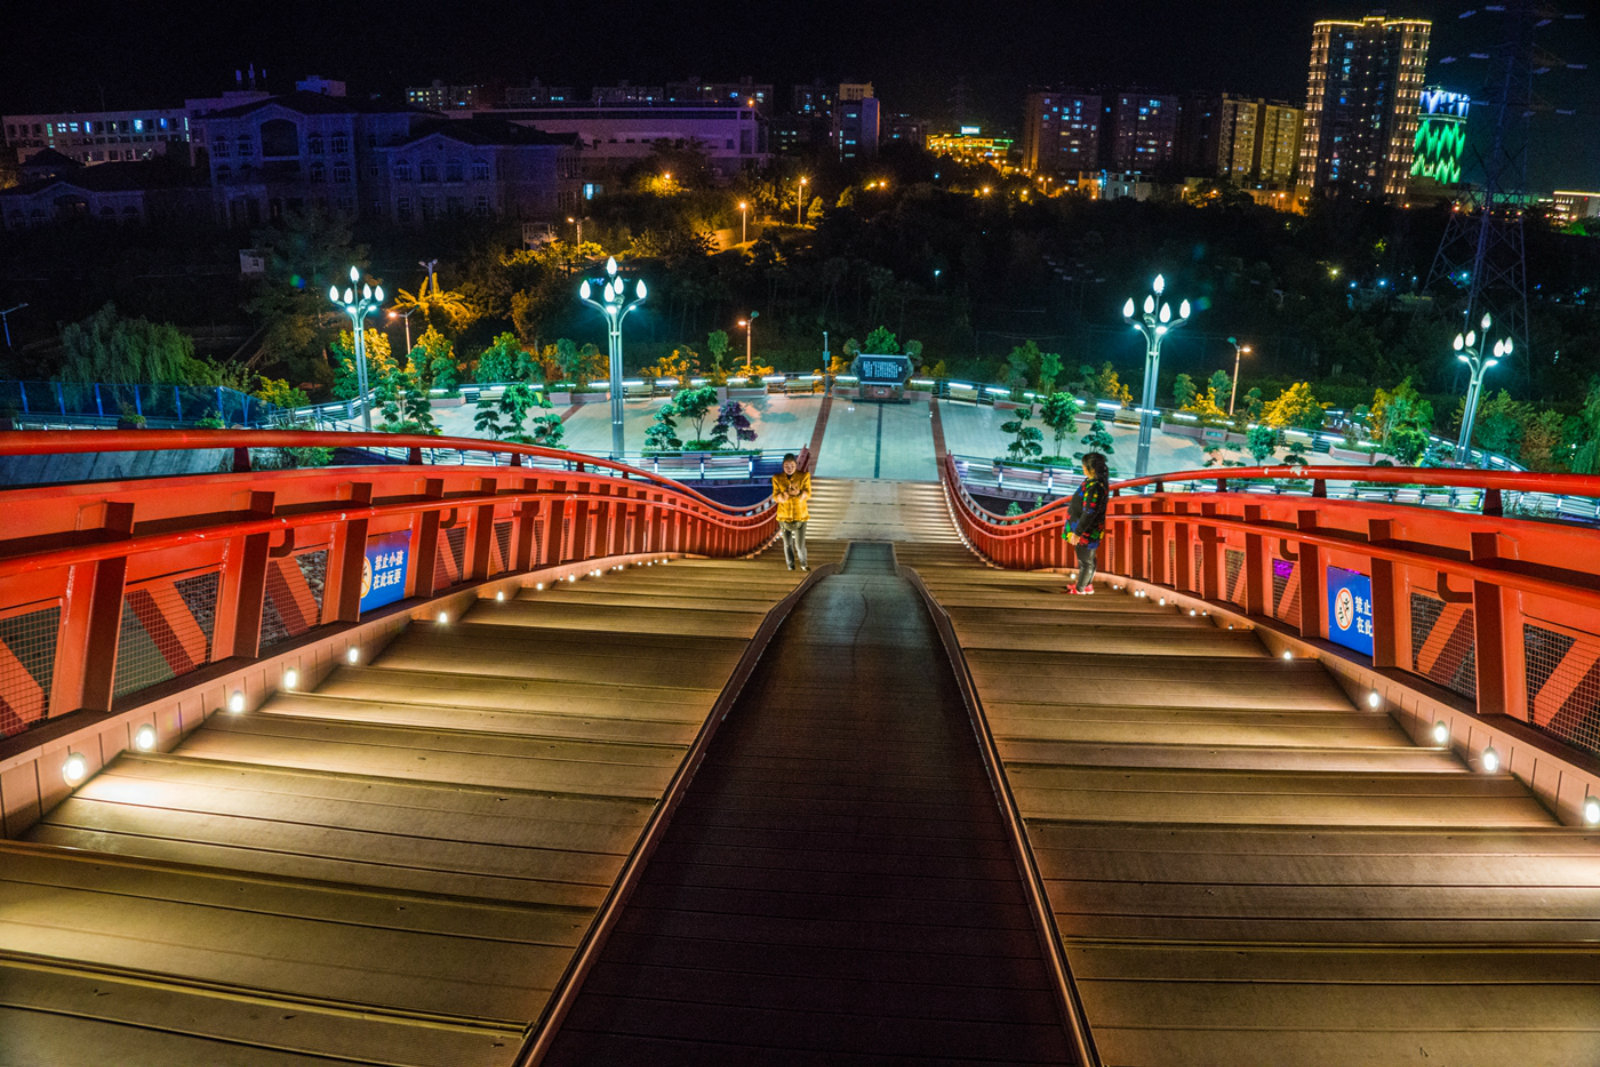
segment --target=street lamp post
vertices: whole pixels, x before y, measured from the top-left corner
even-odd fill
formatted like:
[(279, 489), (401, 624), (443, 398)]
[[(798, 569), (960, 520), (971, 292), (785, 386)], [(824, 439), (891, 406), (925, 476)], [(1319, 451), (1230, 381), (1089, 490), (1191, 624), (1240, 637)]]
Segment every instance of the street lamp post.
[(809, 181), (808, 177), (803, 176), (798, 179), (797, 190), (797, 226), (802, 224), (802, 214), (805, 201), (805, 187)]
[(358, 296), (355, 286), (360, 283), (360, 273), (357, 267), (352, 266), (349, 273), (350, 283), (341, 294), (337, 285), (330, 286), (329, 295), (331, 301), (342, 309), (352, 319), (358, 391), (361, 398), (364, 427), (369, 433), (372, 429), (364, 333), (364, 320), (368, 315), (381, 308), (384, 298), (382, 288), (363, 284)]
[[(605, 267), (605, 277), (582, 281), (579, 291), (580, 298), (603, 313), (608, 326), (610, 407), (612, 426), (612, 458), (620, 461), (624, 452), (621, 325), (624, 318), (646, 298), (647, 290), (643, 279), (638, 280), (631, 301), (626, 293), (623, 279), (618, 276), (618, 267), (614, 256), (608, 258)], [(600, 288), (599, 299), (595, 298), (595, 285)]]
[[(1472, 433), (1477, 407), (1481, 398), (1481, 383), (1486, 371), (1511, 354), (1514, 345), (1510, 338), (1502, 338), (1489, 349), (1488, 332), (1492, 324), (1491, 315), (1485, 313), (1480, 324), (1483, 332), (1480, 338), (1476, 331), (1469, 330), (1463, 335), (1458, 333), (1451, 344), (1459, 360), (1468, 365), (1471, 375), (1462, 421), (1462, 426), (1456, 449), (1457, 463), (1469, 462)], [(1492, 353), (1486, 357), (1485, 349)]]
[(406, 351), (409, 354), (412, 348), (411, 337), (409, 326), (409, 319), (413, 313), (417, 310), (416, 306), (402, 313), (391, 309), (387, 314), (389, 319), (400, 318), (403, 320), (405, 333)]
[(741, 212), (741, 244), (747, 243), (748, 239), (747, 234), (748, 208), (748, 203), (744, 201), (740, 201), (738, 207)]
[(9, 314), (19, 311), (28, 307), (28, 303), (24, 303), (0, 311), (0, 325), (3, 325), (4, 330), (5, 344), (8, 349), (12, 349), (12, 344), (9, 332)]
[(747, 375), (752, 371), (752, 349), (753, 321), (759, 316), (759, 312), (751, 311), (747, 318), (738, 320), (738, 325), (746, 329), (747, 339), (747, 350), (745, 371)]
[(1190, 316), (1191, 308), (1187, 300), (1182, 301), (1175, 318), (1171, 305), (1160, 299), (1165, 287), (1164, 277), (1157, 275), (1153, 281), (1152, 294), (1145, 296), (1141, 315), (1136, 318), (1135, 301), (1129, 297), (1123, 308), (1124, 318), (1144, 335), (1147, 345), (1147, 354), (1142, 403), (1140, 410), (1140, 429), (1136, 462), (1135, 477), (1142, 477), (1147, 474), (1155, 409), (1161, 345), (1167, 334), (1185, 323)]
[(582, 243), (582, 227), (583, 217), (568, 216), (567, 221), (575, 226), (575, 236), (574, 245), (575, 249), (581, 247)]
[(1241, 345), (1236, 338), (1230, 336), (1227, 340), (1235, 348), (1235, 365), (1233, 374), (1228, 413), (1231, 419), (1234, 413), (1240, 365), (1240, 353), (1249, 353), (1253, 349), (1248, 345)]

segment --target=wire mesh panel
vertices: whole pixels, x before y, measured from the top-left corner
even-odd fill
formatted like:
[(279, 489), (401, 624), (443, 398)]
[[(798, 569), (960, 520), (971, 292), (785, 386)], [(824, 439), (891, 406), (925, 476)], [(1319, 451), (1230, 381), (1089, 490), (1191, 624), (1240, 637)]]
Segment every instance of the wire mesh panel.
[(327, 554), (326, 549), (301, 553), (290, 558), (274, 559), (269, 562), (263, 608), (261, 646), (263, 650), (304, 634), (319, 624), (326, 580)]
[(153, 579), (127, 591), (124, 596), (113, 693), (119, 696), (180, 676), (206, 663), (210, 657), (220, 579), (219, 571), (185, 577)]
[(1272, 610), (1274, 617), (1297, 628), (1301, 622), (1300, 583), (1297, 562), (1290, 560), (1274, 559), (1272, 582), (1273, 587)]
[(466, 539), (466, 527), (459, 524), (440, 531), (441, 535), (438, 540), (436, 554), (436, 587), (452, 586), (461, 582), (464, 570)]
[(513, 522), (509, 520), (494, 523), (493, 529), (491, 573), (500, 573), (512, 569), (512, 550)]
[(1411, 617), (1411, 655), (1413, 672), (1468, 698), (1476, 699), (1473, 610), (1464, 604), (1448, 602), (1436, 597), (1412, 591), (1410, 595)]
[(62, 609), (57, 604), (0, 619), (0, 738), (17, 733), (47, 716)]
[(1192, 582), (1193, 587), (1198, 590), (1204, 590), (1204, 558), (1205, 550), (1202, 544), (1197, 541), (1193, 546), (1193, 559)]
[(1245, 553), (1241, 550), (1225, 548), (1224, 561), (1225, 568), (1224, 583), (1224, 598), (1241, 606), (1245, 604), (1244, 571)]
[(1525, 674), (1529, 715), (1535, 725), (1565, 742), (1593, 753), (1600, 754), (1600, 637), (1544, 623), (1524, 623)]

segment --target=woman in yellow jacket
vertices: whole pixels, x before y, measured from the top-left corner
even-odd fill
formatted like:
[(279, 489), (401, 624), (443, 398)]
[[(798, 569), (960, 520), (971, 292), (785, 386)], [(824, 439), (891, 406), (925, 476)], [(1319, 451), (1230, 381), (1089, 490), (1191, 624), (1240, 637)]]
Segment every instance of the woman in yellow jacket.
[(772, 495), (777, 504), (777, 517), (787, 566), (792, 572), (798, 564), (801, 571), (808, 571), (805, 538), (805, 528), (809, 515), (807, 503), (811, 494), (811, 480), (809, 472), (799, 472), (797, 455), (791, 453), (784, 456), (782, 473), (772, 477)]

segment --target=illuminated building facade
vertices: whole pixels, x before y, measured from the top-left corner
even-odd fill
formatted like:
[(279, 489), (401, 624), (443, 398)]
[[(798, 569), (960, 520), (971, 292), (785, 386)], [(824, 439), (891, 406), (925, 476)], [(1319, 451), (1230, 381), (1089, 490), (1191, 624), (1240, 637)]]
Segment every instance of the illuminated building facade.
[(881, 132), (881, 113), (879, 100), (872, 96), (845, 98), (842, 85), (840, 99), (835, 103), (833, 117), (833, 139), (841, 163), (874, 158), (877, 154)]
[(1429, 87), (1422, 92), (1420, 102), (1420, 120), (1414, 140), (1414, 157), (1410, 172), (1413, 178), (1429, 179), (1442, 185), (1455, 185), (1461, 181), (1461, 162), (1465, 146), (1467, 117), (1470, 100), (1467, 94), (1447, 91), (1438, 87)]
[(1600, 218), (1600, 192), (1590, 192), (1566, 190), (1556, 190), (1553, 195), (1552, 221), (1559, 225), (1568, 225), (1585, 219)]
[(19, 162), (25, 162), (32, 156), (49, 148), (76, 162), (87, 165), (111, 162), (140, 160), (170, 153), (186, 163), (189, 157), (190, 119), (188, 108), (110, 111), (24, 115), (6, 115), (2, 120), (6, 145), (15, 150)]
[(1149, 172), (1174, 162), (1179, 129), (1179, 102), (1177, 97), (1134, 90), (1117, 93), (1111, 97), (1106, 129), (1109, 164), (1115, 170)]
[(482, 107), (492, 106), (488, 91), (483, 85), (447, 85), (436, 78), (429, 86), (406, 88), (405, 95), (407, 102), (413, 106), (433, 111), (442, 111), (454, 109), (471, 110)]
[(756, 83), (748, 75), (735, 82), (711, 82), (692, 76), (683, 82), (670, 82), (665, 85), (666, 100), (670, 103), (697, 103), (741, 105), (755, 108), (765, 114), (770, 114), (773, 97), (773, 86), (769, 83)]
[(1077, 174), (1095, 169), (1099, 166), (1102, 111), (1102, 94), (1072, 89), (1031, 92), (1026, 99), (1022, 143), (1022, 166), (1026, 172), (1038, 175)]
[(1012, 138), (983, 136), (980, 127), (965, 126), (955, 133), (942, 133), (930, 135), (927, 139), (927, 149), (933, 154), (951, 157), (965, 163), (987, 164), (1004, 171), (1009, 168), (1009, 155), (1014, 143)]
[(1288, 104), (1224, 94), (1219, 111), (1218, 176), (1237, 184), (1258, 183), (1270, 186), (1286, 186), (1292, 183), (1297, 162), (1304, 111)]
[(1431, 28), (1428, 20), (1394, 19), (1374, 15), (1355, 21), (1323, 20), (1314, 25), (1297, 182), (1314, 190), (1377, 199), (1405, 196), (1410, 173)]

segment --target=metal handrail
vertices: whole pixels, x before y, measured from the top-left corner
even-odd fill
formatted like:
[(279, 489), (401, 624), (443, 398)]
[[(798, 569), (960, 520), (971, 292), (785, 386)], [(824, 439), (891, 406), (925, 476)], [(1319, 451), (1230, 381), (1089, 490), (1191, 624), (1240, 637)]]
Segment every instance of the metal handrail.
[(200, 450), (270, 448), (330, 448), (407, 449), (412, 463), (420, 464), (422, 449), (511, 456), (511, 466), (519, 466), (521, 456), (575, 464), (580, 472), (590, 468), (627, 478), (644, 480), (673, 491), (685, 493), (702, 504), (729, 515), (748, 514), (751, 508), (734, 508), (710, 498), (672, 479), (604, 458), (547, 447), (484, 439), (370, 432), (334, 432), (299, 430), (79, 430), (71, 431), (0, 431), (0, 455), (39, 455), (134, 451)]

